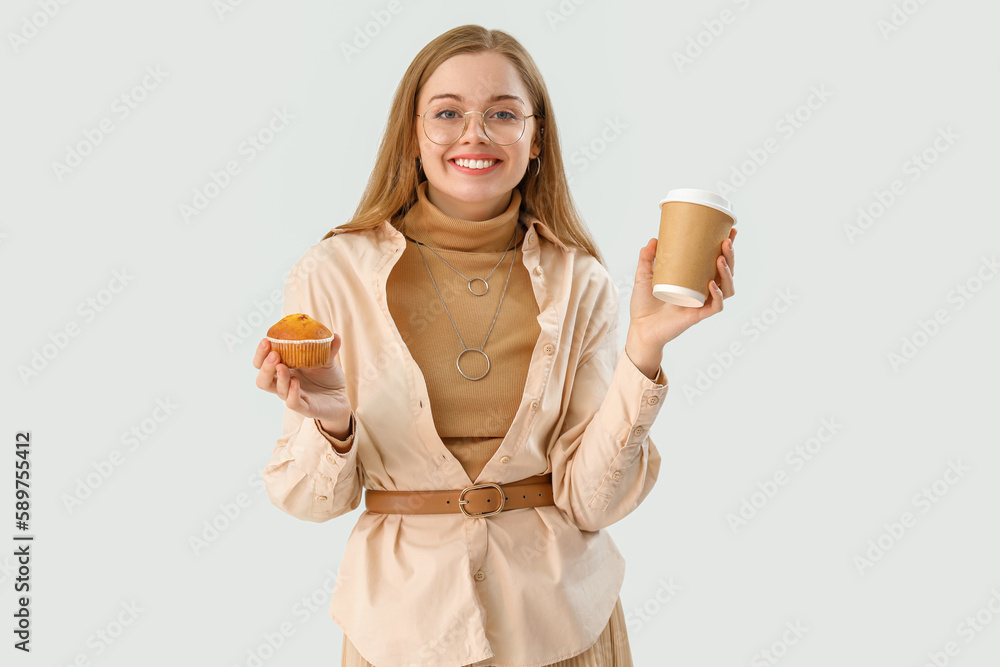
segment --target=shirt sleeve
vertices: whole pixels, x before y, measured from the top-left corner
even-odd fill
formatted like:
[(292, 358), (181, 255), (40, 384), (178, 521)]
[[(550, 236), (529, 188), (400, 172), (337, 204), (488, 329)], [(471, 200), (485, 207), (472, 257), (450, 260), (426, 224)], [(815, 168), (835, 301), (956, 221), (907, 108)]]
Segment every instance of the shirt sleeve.
[(584, 339), (584, 347), (573, 378), (561, 433), (549, 453), (555, 505), (583, 530), (595, 531), (613, 524), (634, 510), (650, 492), (659, 472), (660, 454), (649, 436), (649, 430), (661, 407), (669, 386), (661, 365), (654, 382), (640, 371), (624, 351), (618, 353), (618, 292), (608, 275), (596, 312), (605, 316)]
[[(363, 489), (362, 473), (357, 459), (358, 444), (355, 412), (351, 411), (350, 432), (346, 440), (339, 440), (323, 430), (317, 419), (308, 418), (286, 407), (283, 414), (282, 432), (262, 473), (268, 496), (272, 503), (284, 512), (305, 521), (322, 522), (332, 519), (358, 507), (361, 501)], [(314, 312), (309, 295), (303, 294), (297, 277), (298, 273), (294, 267), (285, 286), (282, 316), (298, 312)], [(343, 449), (349, 447), (346, 452), (338, 451), (331, 445), (335, 443)]]

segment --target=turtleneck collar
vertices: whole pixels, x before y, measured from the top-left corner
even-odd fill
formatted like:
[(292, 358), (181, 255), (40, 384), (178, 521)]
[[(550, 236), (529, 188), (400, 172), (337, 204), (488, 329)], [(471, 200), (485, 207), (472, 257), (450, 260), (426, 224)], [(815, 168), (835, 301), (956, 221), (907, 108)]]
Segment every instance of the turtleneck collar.
[(517, 188), (513, 189), (510, 202), (506, 210), (496, 217), (483, 221), (471, 221), (453, 217), (446, 214), (427, 199), (427, 181), (423, 181), (417, 188), (417, 201), (406, 214), (400, 224), (400, 231), (408, 237), (436, 249), (457, 250), (469, 252), (503, 252), (510, 247), (511, 238), (517, 229), (514, 245), (518, 244), (523, 236), (524, 229), (518, 224), (521, 194)]

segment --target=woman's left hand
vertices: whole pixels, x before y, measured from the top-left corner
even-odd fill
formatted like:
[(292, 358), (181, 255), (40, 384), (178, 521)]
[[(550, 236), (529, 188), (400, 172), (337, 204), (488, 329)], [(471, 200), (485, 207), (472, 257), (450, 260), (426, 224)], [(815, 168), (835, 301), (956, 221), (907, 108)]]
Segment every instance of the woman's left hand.
[(686, 307), (668, 303), (657, 298), (652, 293), (653, 266), (658, 239), (653, 239), (641, 250), (630, 306), (630, 325), (627, 337), (636, 345), (652, 354), (660, 354), (664, 345), (701, 320), (722, 311), (724, 298), (732, 296), (735, 292), (733, 273), (735, 262), (733, 244), (737, 231), (734, 226), (729, 236), (721, 245), (721, 253), (716, 260), (717, 272), (715, 279), (709, 282), (709, 297), (703, 306), (698, 308)]

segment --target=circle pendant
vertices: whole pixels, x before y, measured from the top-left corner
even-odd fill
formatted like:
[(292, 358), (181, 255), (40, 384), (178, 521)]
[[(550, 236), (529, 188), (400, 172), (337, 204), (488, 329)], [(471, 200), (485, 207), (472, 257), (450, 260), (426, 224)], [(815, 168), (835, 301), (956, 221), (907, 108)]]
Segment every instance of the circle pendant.
[[(489, 286), (485, 279), (476, 277), (469, 280), (468, 284), (470, 291), (475, 295), (480, 296), (484, 295), (488, 292)], [(482, 292), (477, 292), (472, 288), (473, 281), (481, 281), (485, 286), (485, 290)]]
[[(490, 365), (489, 358), (481, 349), (470, 348), (466, 348), (458, 357), (456, 360), (456, 366), (460, 374), (468, 380), (478, 380), (485, 376), (488, 373)], [(477, 352), (483, 355), (487, 363), (487, 368), (479, 377), (469, 377), (463, 372), (460, 366), (461, 357), (467, 352)]]

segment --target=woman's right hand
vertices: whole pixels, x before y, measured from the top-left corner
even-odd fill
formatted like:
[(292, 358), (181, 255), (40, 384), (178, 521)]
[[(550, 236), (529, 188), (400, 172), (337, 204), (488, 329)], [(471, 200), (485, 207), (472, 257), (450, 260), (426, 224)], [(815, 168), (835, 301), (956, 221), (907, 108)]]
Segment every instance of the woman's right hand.
[(267, 338), (262, 339), (255, 353), (253, 364), (259, 371), (255, 384), (261, 389), (275, 394), (284, 401), (288, 408), (308, 418), (316, 418), (322, 422), (325, 429), (329, 426), (346, 432), (350, 424), (351, 406), (346, 390), (346, 377), (336, 358), (342, 338), (336, 334), (331, 344), (328, 366), (310, 369), (291, 369), (281, 361), (277, 351), (273, 351)]

